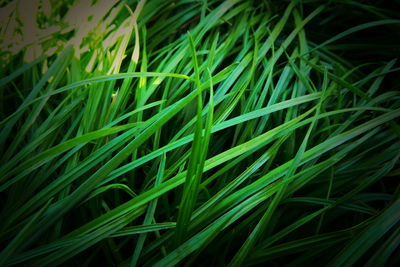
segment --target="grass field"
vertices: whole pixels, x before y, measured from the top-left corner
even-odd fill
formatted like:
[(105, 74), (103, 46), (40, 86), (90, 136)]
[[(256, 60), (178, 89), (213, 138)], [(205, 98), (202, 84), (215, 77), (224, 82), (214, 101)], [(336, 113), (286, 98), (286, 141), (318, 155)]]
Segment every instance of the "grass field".
[(329, 1), (171, 0), (96, 0), (47, 0), (17, 1), (0, 1), (0, 266), (175, 266), (400, 266), (400, 66), (397, 60), (400, 53), (400, 1), (333, 0)]

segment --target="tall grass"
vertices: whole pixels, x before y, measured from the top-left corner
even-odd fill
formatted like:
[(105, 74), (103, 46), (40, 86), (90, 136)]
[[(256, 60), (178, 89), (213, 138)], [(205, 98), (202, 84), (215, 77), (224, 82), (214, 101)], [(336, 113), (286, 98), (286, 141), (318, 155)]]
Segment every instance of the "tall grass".
[(199, 265), (226, 266), (283, 265), (293, 266), (314, 264), (340, 266), (359, 264), (367, 266), (395, 265), (400, 263), (400, 188), (398, 180), (400, 172), (400, 105), (398, 52), (400, 25), (399, 14), (384, 4), (361, 1), (283, 1), (214, 0), (206, 1), (32, 1), (30, 16), (20, 1), (7, 1), (1, 5), (0, 153), (1, 230), (0, 265), (40, 266), (101, 264), (108, 266), (146, 266)]

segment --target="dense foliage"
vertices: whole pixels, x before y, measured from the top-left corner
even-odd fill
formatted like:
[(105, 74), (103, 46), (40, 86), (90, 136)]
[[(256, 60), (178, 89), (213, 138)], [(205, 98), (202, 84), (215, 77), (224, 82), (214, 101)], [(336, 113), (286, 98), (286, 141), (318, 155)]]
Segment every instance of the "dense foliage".
[(41, 266), (67, 265), (76, 266), (99, 263), (103, 266), (167, 266), (178, 265), (195, 266), (316, 265), (349, 266), (355, 264), (369, 266), (400, 265), (400, 160), (400, 94), (399, 87), (400, 17), (398, 1), (374, 1), (348, 0), (314, 1), (187, 0), (95, 1), (17, 0), (0, 2), (0, 100), (0, 190), (1, 194), (0, 245), (0, 265)]

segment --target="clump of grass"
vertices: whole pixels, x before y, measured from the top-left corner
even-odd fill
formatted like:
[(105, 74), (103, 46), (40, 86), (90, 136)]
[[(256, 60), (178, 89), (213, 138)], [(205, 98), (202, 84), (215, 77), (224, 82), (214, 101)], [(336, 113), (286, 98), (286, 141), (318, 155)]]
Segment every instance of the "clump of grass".
[[(312, 263), (337, 266), (359, 264), (374, 266), (399, 263), (400, 189), (398, 181), (400, 148), (400, 107), (396, 36), (399, 32), (398, 14), (384, 6), (352, 1), (333, 1), (321, 6), (317, 1), (291, 2), (237, 1), (141, 1), (68, 1), (61, 5), (56, 1), (43, 1), (29, 21), (36, 26), (41, 38), (19, 38), (18, 25), (3, 23), (0, 30), (3, 42), (0, 87), (0, 142), (1, 242), (0, 265), (49, 266), (64, 264), (83, 265), (99, 261), (107, 265), (131, 266), (212, 265), (248, 266), (271, 264), (294, 266)], [(10, 18), (19, 17), (17, 1), (2, 5), (2, 13)], [(380, 42), (375, 38), (378, 31), (387, 31)], [(87, 13), (81, 10), (86, 5)]]

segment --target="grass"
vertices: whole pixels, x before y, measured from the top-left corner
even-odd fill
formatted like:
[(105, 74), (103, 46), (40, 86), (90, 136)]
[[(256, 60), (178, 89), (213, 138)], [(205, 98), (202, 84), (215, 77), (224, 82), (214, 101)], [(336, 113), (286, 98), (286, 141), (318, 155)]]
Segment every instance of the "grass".
[(0, 80), (0, 187), (1, 197), (0, 266), (71, 266), (101, 263), (108, 266), (158, 266), (189, 265), (236, 266), (277, 265), (293, 266), (315, 264), (334, 266), (367, 265), (365, 266), (399, 265), (400, 225), (400, 187), (397, 178), (400, 173), (400, 108), (398, 50), (400, 16), (385, 3), (347, 0), (322, 3), (315, 1), (248, 1), (244, 0), (176, 1), (72, 1), (36, 1), (29, 16), (16, 1), (1, 2), (0, 47), (1, 55)]

